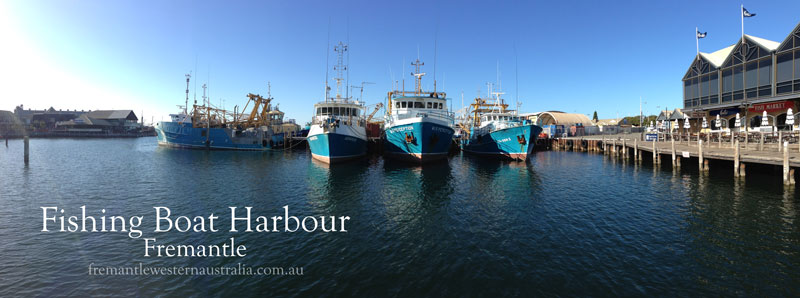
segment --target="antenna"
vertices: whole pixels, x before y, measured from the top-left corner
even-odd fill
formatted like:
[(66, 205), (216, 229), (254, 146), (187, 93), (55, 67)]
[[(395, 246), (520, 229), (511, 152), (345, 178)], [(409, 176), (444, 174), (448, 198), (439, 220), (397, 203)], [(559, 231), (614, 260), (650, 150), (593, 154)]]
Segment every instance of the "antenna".
[(328, 32), (327, 41), (326, 52), (326, 62), (325, 83), (325, 101), (327, 102), (330, 96), (329, 95), (330, 88), (328, 82), (329, 60), (330, 38), (330, 36), (331, 18), (329, 16)]
[(521, 105), (519, 101), (518, 80), (518, 58), (516, 49), (516, 45), (514, 42), (513, 47), (515, 58), (515, 99), (517, 107), (516, 112), (517, 116), (519, 114), (519, 110)]
[[(350, 41), (349, 40), (349, 16), (346, 20), (346, 27), (347, 39), (346, 41), (349, 46)], [(346, 67), (346, 84), (345, 86), (349, 85), (349, 67)], [(346, 65), (350, 66), (349, 65), (349, 56), (350, 58), (349, 51), (347, 53), (347, 61)], [(346, 100), (350, 98), (349, 93), (349, 89), (347, 89), (346, 92)]]
[(360, 90), (359, 102), (360, 101), (364, 102), (363, 101), (363, 95), (364, 85), (367, 84), (376, 84), (372, 82), (364, 82), (362, 81), (360, 86), (350, 86), (351, 89), (355, 88), (359, 88)]
[(437, 19), (436, 27), (435, 31), (434, 50), (434, 72), (433, 76), (434, 80), (434, 94), (437, 90), (436, 89), (437, 86), (436, 81), (436, 69), (437, 53), (438, 33), (438, 17)]
[(189, 90), (189, 86), (191, 75), (191, 70), (190, 73), (185, 75), (186, 77), (186, 81), (187, 85), (186, 90), (186, 96), (184, 108), (184, 114), (188, 114), (187, 108), (188, 109)]
[(268, 80), (268, 97), (266, 98), (271, 99), (272, 99), (271, 94), (271, 84)]

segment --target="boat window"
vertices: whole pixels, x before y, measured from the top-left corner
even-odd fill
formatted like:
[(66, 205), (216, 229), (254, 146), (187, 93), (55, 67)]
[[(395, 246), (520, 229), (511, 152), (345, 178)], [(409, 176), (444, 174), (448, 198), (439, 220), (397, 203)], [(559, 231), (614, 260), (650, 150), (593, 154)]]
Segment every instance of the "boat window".
[(443, 109), (443, 103), (439, 103), (439, 109)]
[(430, 109), (432, 108), (432, 104), (434, 103), (428, 102), (427, 103), (427, 108)]
[(321, 109), (323, 108), (318, 108), (317, 107), (316, 112), (317, 115), (321, 115)]
[(407, 106), (407, 102), (403, 101), (401, 105), (402, 108), (406, 108)]
[(360, 112), (359, 114), (360, 110), (358, 109), (353, 109), (353, 116), (357, 116), (355, 117), (359, 116)]
[(424, 106), (422, 102), (414, 102), (414, 108), (424, 108)]
[(400, 108), (400, 103), (398, 100), (396, 103), (396, 108)]

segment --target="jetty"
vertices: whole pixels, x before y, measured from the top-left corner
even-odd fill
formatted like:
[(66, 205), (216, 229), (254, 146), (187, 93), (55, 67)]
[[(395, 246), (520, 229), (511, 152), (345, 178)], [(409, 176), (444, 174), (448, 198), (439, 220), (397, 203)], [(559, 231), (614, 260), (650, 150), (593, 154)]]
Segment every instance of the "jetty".
[(800, 167), (800, 146), (796, 137), (784, 136), (777, 138), (769, 139), (763, 135), (753, 138), (739, 136), (725, 140), (719, 138), (713, 139), (707, 136), (672, 137), (668, 135), (661, 136), (649, 141), (644, 140), (643, 135), (637, 134), (626, 135), (571, 137), (550, 139), (549, 147), (553, 150), (559, 150), (589, 152), (596, 152), (638, 162), (647, 159), (655, 165), (660, 165), (665, 160), (674, 167), (679, 168), (683, 164), (690, 162), (696, 162), (701, 173), (710, 171), (709, 160), (720, 160), (733, 162), (733, 167), (725, 170), (732, 170), (735, 177), (745, 177), (747, 164), (754, 164), (778, 166), (783, 168), (782, 178), (785, 185), (795, 185), (795, 169)]

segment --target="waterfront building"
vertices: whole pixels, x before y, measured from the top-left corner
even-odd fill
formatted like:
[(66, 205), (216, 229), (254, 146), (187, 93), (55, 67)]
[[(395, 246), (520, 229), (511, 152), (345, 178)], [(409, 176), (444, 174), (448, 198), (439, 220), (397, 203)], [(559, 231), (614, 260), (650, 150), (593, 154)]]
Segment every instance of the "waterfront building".
[(81, 114), (76, 118), (66, 121), (60, 121), (56, 123), (56, 130), (61, 130), (67, 132), (96, 133), (120, 133), (137, 132), (141, 129), (142, 125), (138, 122), (138, 118), (132, 110), (97, 110)]
[(739, 113), (747, 127), (757, 130), (761, 125), (762, 112), (766, 111), (770, 130), (774, 127), (780, 130), (789, 130), (793, 128), (785, 124), (788, 108), (796, 112), (800, 95), (800, 24), (798, 24), (783, 41), (777, 42), (745, 34), (735, 44), (711, 53), (699, 52), (692, 62), (683, 79), (683, 110), (691, 119), (693, 133), (701, 130), (702, 117), (706, 117), (711, 130), (717, 130), (715, 121), (710, 121), (719, 114), (723, 128), (734, 129), (736, 113)]

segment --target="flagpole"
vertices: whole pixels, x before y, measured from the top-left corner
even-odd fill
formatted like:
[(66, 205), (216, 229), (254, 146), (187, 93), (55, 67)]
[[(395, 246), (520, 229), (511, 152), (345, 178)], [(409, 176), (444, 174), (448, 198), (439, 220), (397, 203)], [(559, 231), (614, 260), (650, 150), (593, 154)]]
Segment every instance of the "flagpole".
[(696, 33), (695, 31), (696, 40), (697, 54), (699, 57), (699, 38), (698, 33), (699, 35), (699, 31), (698, 27), (696, 27)]
[(744, 27), (743, 22), (744, 12), (743, 3), (740, 7), (740, 11), (741, 25), (741, 33), (743, 39), (744, 37)]

